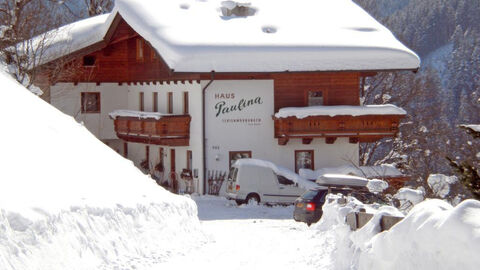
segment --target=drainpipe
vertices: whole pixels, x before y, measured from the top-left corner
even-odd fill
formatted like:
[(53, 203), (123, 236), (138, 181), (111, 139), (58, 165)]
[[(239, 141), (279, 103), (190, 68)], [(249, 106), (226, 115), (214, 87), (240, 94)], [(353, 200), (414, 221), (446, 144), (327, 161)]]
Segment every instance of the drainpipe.
[(206, 110), (205, 105), (206, 107), (205, 100), (205, 96), (207, 88), (209, 87), (214, 80), (214, 71), (212, 71), (211, 74), (211, 78), (207, 85), (202, 89), (202, 100), (203, 104), (202, 109), (202, 132), (203, 152), (203, 195), (207, 194), (206, 193), (207, 172), (206, 163), (206, 128), (205, 130), (206, 124)]

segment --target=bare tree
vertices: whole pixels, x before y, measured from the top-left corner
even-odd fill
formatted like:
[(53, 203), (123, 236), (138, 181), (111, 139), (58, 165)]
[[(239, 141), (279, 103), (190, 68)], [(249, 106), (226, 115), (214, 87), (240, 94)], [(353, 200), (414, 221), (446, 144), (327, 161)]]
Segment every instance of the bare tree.
[(56, 5), (52, 5), (51, 1), (41, 0), (5, 0), (0, 3), (0, 54), (4, 63), (8, 66), (9, 71), (15, 79), (27, 87), (31, 89), (36, 76), (36, 67), (40, 64), (49, 43), (55, 37), (55, 31), (48, 31), (59, 26), (61, 22), (55, 11)]

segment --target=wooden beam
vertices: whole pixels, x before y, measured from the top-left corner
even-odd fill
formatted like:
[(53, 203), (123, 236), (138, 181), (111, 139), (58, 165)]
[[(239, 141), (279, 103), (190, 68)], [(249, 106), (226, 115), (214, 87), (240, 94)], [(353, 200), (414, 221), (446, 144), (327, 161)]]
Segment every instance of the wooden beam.
[(310, 144), (312, 142), (313, 138), (302, 138), (302, 144)]
[(349, 143), (354, 144), (359, 143), (359, 138), (357, 137), (349, 137)]
[(337, 138), (338, 137), (326, 137), (325, 140), (326, 144), (334, 144)]

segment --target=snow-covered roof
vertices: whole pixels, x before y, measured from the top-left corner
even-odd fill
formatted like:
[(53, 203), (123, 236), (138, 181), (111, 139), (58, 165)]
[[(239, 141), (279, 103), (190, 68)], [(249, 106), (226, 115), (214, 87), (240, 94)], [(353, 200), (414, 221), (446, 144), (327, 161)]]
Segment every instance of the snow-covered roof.
[(39, 36), (34, 39), (34, 42), (45, 42), (46, 47), (45, 52), (41, 59), (39, 59), (40, 64), (47, 63), (51, 61), (95, 44), (103, 40), (104, 36), (105, 36), (114, 17), (110, 14), (104, 14), (75, 22), (61, 27)]
[(306, 189), (310, 189), (319, 187), (314, 183), (305, 179), (294, 172), (286, 168), (277, 165), (269, 161), (257, 159), (252, 159), (246, 158), (248, 159), (240, 159), (235, 162), (233, 166), (239, 168), (245, 166), (254, 166), (268, 168), (270, 169), (278, 175), (280, 175), (296, 183), (300, 186)]
[[(267, 0), (251, 0), (247, 6), (253, 11), (241, 16), (230, 15), (224, 10), (235, 7), (236, 3), (231, 1), (211, 0), (207, 1), (189, 0), (171, 0), (167, 1), (149, 0), (117, 0), (113, 11), (108, 18), (87, 19), (73, 24), (67, 37), (79, 36), (89, 41), (84, 44), (100, 42), (99, 35), (106, 35), (106, 29), (98, 23), (103, 20), (108, 27), (117, 13), (138, 33), (156, 49), (171, 69), (181, 72), (259, 72), (310, 71), (418, 69), (420, 62), (418, 56), (397, 40), (390, 31), (375, 20), (366, 12), (350, 0), (307, 0), (289, 1)], [(74, 41), (70, 49), (80, 49), (79, 43)], [(88, 28), (92, 31), (83, 31)]]
[(463, 127), (471, 129), (476, 132), (480, 132), (480, 124), (466, 124), (464, 125), (460, 125)]
[(163, 117), (166, 116), (175, 116), (172, 114), (168, 114), (156, 112), (135, 111), (133, 110), (116, 110), (108, 114), (112, 119), (116, 119), (118, 117), (133, 117), (141, 119), (145, 119), (150, 118), (158, 120)]
[(280, 109), (275, 115), (276, 118), (280, 118), (295, 117), (299, 119), (305, 118), (311, 116), (332, 116), (330, 117), (341, 115), (357, 116), (368, 115), (406, 115), (406, 111), (394, 105), (390, 104), (386, 104), (382, 105), (375, 105), (353, 106), (349, 105), (327, 106), (294, 107), (289, 107)]

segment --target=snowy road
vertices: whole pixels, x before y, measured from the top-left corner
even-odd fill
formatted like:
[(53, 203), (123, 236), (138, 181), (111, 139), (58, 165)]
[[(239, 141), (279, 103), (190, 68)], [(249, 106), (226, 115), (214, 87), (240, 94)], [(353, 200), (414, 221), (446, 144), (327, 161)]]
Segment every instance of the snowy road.
[(192, 269), (196, 268), (203, 269), (332, 269), (330, 257), (334, 244), (333, 236), (327, 233), (308, 228), (305, 224), (293, 221), (292, 216), (293, 207), (239, 206), (222, 198), (210, 197), (196, 197), (196, 201), (199, 209), (199, 218), (210, 241), (198, 249), (183, 256), (176, 256), (163, 263), (155, 265), (154, 269)]

